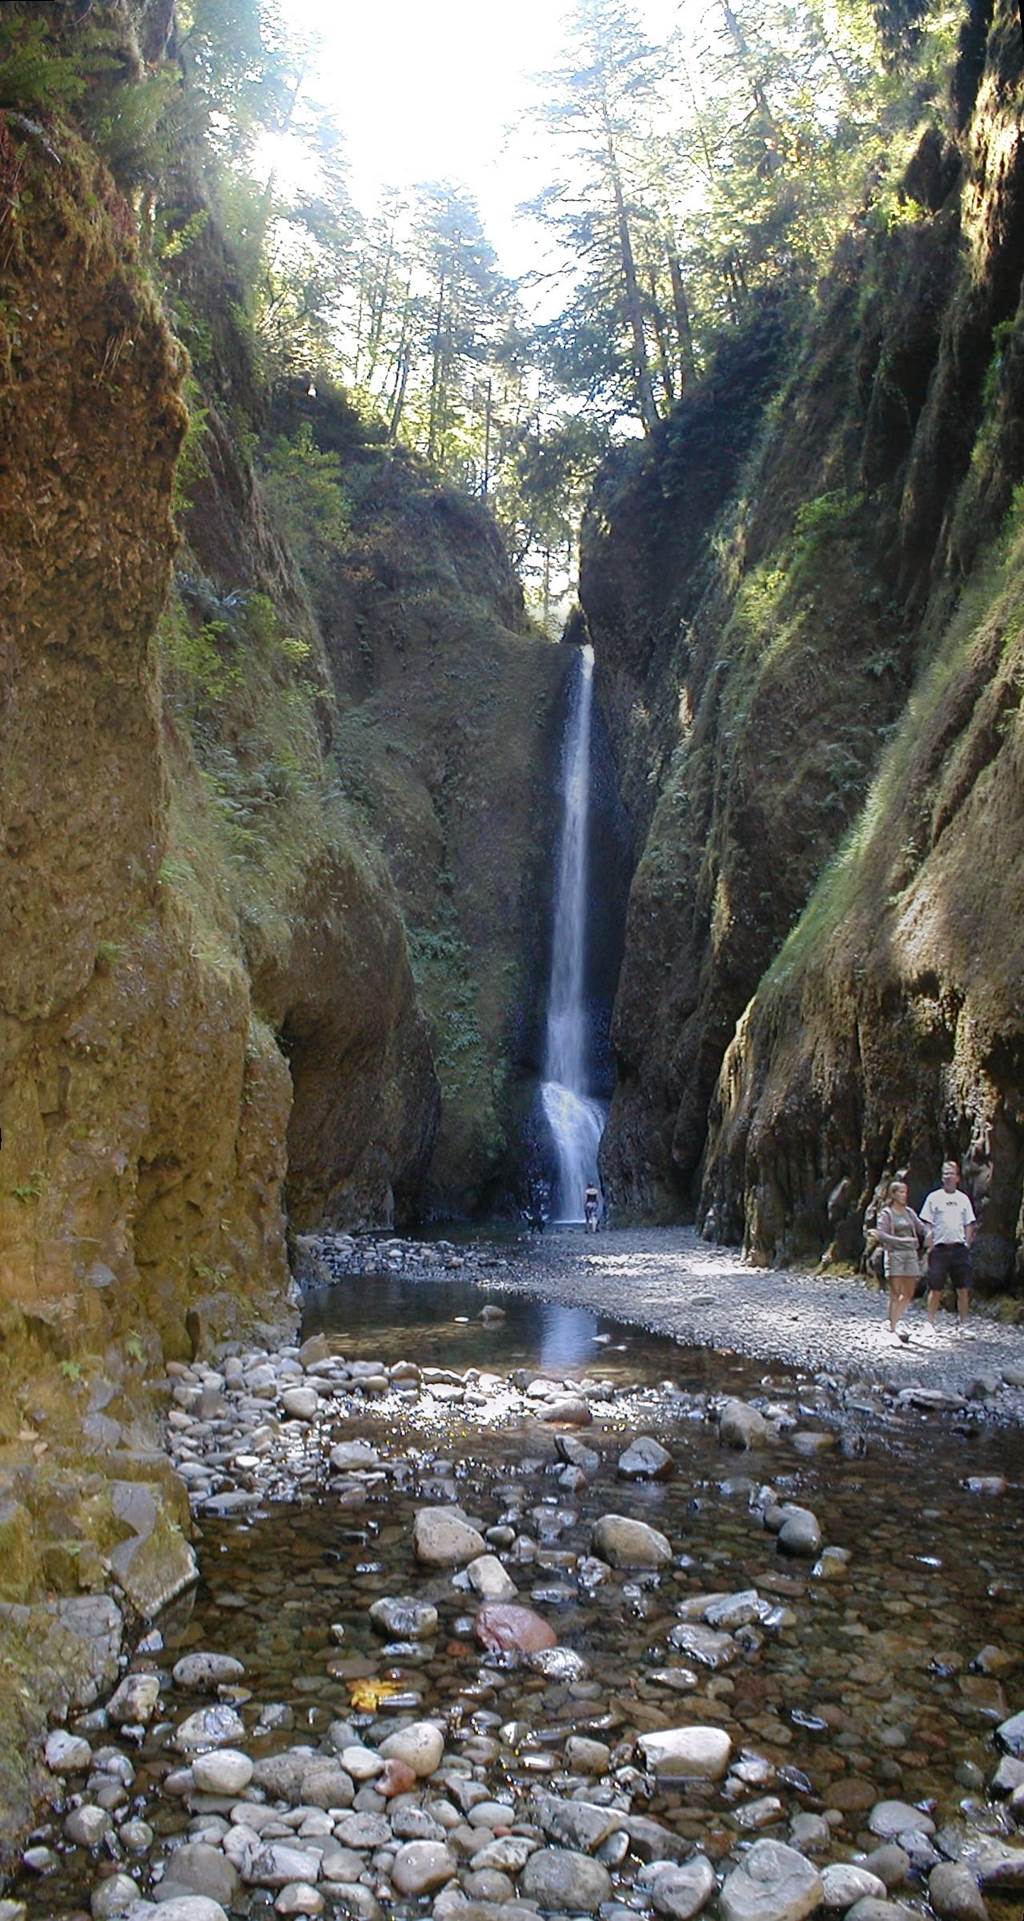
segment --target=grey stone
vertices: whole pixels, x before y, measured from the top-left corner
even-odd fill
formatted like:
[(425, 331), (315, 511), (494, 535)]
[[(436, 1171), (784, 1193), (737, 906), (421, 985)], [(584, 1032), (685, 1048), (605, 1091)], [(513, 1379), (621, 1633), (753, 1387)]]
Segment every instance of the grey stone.
[(852, 1921), (920, 1921), (915, 1910), (897, 1902), (866, 1896), (857, 1901), (847, 1912)]
[(438, 1624), (438, 1610), (430, 1603), (411, 1597), (381, 1597), (372, 1604), (369, 1610), (369, 1619), (378, 1631), (392, 1638), (406, 1640), (430, 1638), (436, 1633)]
[(515, 1874), (520, 1872), (532, 1854), (537, 1850), (539, 1843), (530, 1837), (507, 1835), (483, 1843), (478, 1851), (471, 1858), (475, 1870), (495, 1869)]
[(897, 1840), (903, 1835), (913, 1833), (931, 1835), (935, 1833), (935, 1823), (927, 1814), (912, 1805), (896, 1800), (876, 1802), (869, 1815), (868, 1824), (870, 1831), (882, 1840)]
[(1019, 1711), (1000, 1724), (996, 1731), (996, 1738), (1006, 1752), (1016, 1758), (1024, 1758), (1024, 1711)]
[(546, 1835), (555, 1842), (581, 1852), (594, 1853), (621, 1825), (621, 1809), (600, 1807), (581, 1800), (567, 1799), (540, 1792), (534, 1795), (532, 1805), (535, 1818)]
[(519, 1592), (498, 1557), (492, 1554), (485, 1554), (470, 1562), (466, 1571), (473, 1590), (485, 1600), (495, 1601), (514, 1600)]
[(281, 1915), (318, 1915), (323, 1912), (325, 1905), (324, 1899), (312, 1884), (301, 1882), (287, 1884), (277, 1895), (274, 1904), (275, 1911)]
[(975, 1878), (968, 1868), (958, 1863), (942, 1862), (932, 1869), (928, 1879), (929, 1902), (942, 1921), (988, 1921), (988, 1910)]
[(281, 1888), (295, 1881), (316, 1882), (319, 1873), (320, 1855), (317, 1851), (279, 1842), (271, 1842), (254, 1857), (249, 1865), (242, 1868), (243, 1879), (250, 1884), (275, 1889)]
[(535, 1900), (544, 1910), (593, 1913), (612, 1896), (612, 1883), (607, 1870), (588, 1856), (571, 1850), (544, 1848), (532, 1854), (524, 1867), (520, 1882), (520, 1891), (527, 1900)]
[(570, 1736), (565, 1745), (564, 1756), (566, 1765), (572, 1773), (590, 1776), (600, 1776), (609, 1768), (611, 1756), (610, 1749), (605, 1743), (581, 1736)]
[(800, 1921), (820, 1905), (823, 1897), (821, 1876), (811, 1863), (795, 1850), (780, 1841), (761, 1839), (754, 1844), (740, 1865), (729, 1874), (721, 1890), (720, 1907), (724, 1921)]
[(315, 1388), (304, 1386), (285, 1388), (281, 1395), (282, 1407), (287, 1417), (308, 1423), (315, 1419), (320, 1409), (320, 1397)]
[(109, 1551), (108, 1560), (117, 1581), (137, 1614), (148, 1622), (170, 1602), (198, 1580), (198, 1567), (192, 1549), (168, 1513), (160, 1483), (111, 1481), (107, 1486), (115, 1517), (129, 1533)]
[(224, 1908), (215, 1900), (200, 1896), (175, 1897), (156, 1908), (149, 1903), (141, 1904), (129, 1911), (128, 1921), (142, 1921), (143, 1916), (149, 1917), (159, 1913), (159, 1921), (228, 1921)]
[(832, 1863), (822, 1870), (823, 1895), (825, 1908), (843, 1911), (853, 1906), (855, 1902), (866, 1897), (884, 1899), (887, 1891), (885, 1881), (862, 1866), (849, 1863)]
[(331, 1467), (339, 1472), (350, 1472), (377, 1467), (381, 1461), (378, 1451), (370, 1442), (360, 1440), (338, 1443), (330, 1451), (329, 1460)]
[(636, 1438), (624, 1451), (618, 1460), (617, 1471), (621, 1477), (630, 1479), (657, 1480), (666, 1478), (672, 1473), (675, 1464), (672, 1454), (652, 1436), (643, 1435)]
[(732, 1750), (731, 1739), (723, 1729), (713, 1726), (690, 1725), (642, 1735), (637, 1744), (643, 1755), (646, 1766), (660, 1779), (701, 1778), (711, 1780), (720, 1780), (727, 1771)]
[(658, 1863), (650, 1882), (650, 1899), (655, 1911), (673, 1921), (688, 1921), (702, 1910), (715, 1892), (716, 1878), (710, 1862), (701, 1854), (697, 1854), (683, 1864)]
[(88, 1741), (63, 1729), (51, 1731), (47, 1737), (44, 1754), (47, 1767), (55, 1774), (63, 1775), (87, 1770), (91, 1762), (92, 1750)]
[(681, 1622), (671, 1630), (668, 1639), (670, 1646), (689, 1655), (700, 1664), (713, 1670), (726, 1665), (736, 1657), (737, 1644), (730, 1634), (697, 1623)]
[(430, 1722), (417, 1722), (400, 1729), (380, 1743), (380, 1752), (385, 1759), (396, 1758), (406, 1763), (418, 1777), (423, 1778), (435, 1772), (441, 1764), (444, 1751), (444, 1739), (440, 1730)]
[(253, 1761), (240, 1750), (227, 1748), (198, 1755), (192, 1764), (193, 1775), (197, 1789), (205, 1794), (234, 1796), (243, 1792), (253, 1777)]
[(888, 1892), (905, 1884), (909, 1876), (911, 1864), (908, 1853), (895, 1842), (889, 1842), (865, 1856), (860, 1865), (866, 1870), (876, 1875), (884, 1884)]
[(202, 1651), (183, 1656), (174, 1665), (172, 1676), (175, 1685), (186, 1691), (196, 1693), (214, 1693), (221, 1684), (240, 1681), (245, 1673), (243, 1662), (224, 1654)]
[(111, 1917), (124, 1917), (140, 1898), (140, 1891), (137, 1885), (130, 1877), (117, 1873), (103, 1881), (94, 1889), (90, 1898), (90, 1908), (95, 1921), (110, 1921)]
[(414, 1551), (418, 1560), (428, 1566), (449, 1567), (462, 1566), (486, 1552), (486, 1544), (477, 1529), (448, 1508), (423, 1508), (416, 1514), (413, 1530)]
[(667, 1566), (673, 1557), (671, 1547), (665, 1535), (641, 1521), (615, 1514), (607, 1514), (600, 1518), (594, 1528), (594, 1550), (615, 1568), (655, 1568)]
[(217, 1746), (228, 1746), (238, 1742), (244, 1735), (244, 1724), (235, 1710), (226, 1704), (219, 1704), (196, 1711), (177, 1727), (173, 1744), (182, 1752), (200, 1751)]
[(240, 1881), (236, 1868), (220, 1848), (201, 1841), (185, 1842), (166, 1856), (164, 1880), (156, 1885), (153, 1898), (162, 1906), (171, 1899), (191, 1895), (203, 1896), (230, 1908), (238, 1892)]
[(391, 1870), (391, 1879), (400, 1893), (407, 1895), (421, 1895), (443, 1886), (455, 1877), (458, 1869), (457, 1859), (445, 1844), (434, 1841), (411, 1841), (398, 1848)]
[(731, 1398), (721, 1409), (718, 1427), (719, 1437), (723, 1444), (742, 1450), (763, 1446), (775, 1438), (774, 1430), (761, 1414), (740, 1400)]
[(64, 1832), (67, 1838), (75, 1844), (89, 1848), (98, 1847), (105, 1836), (113, 1827), (113, 1819), (110, 1811), (92, 1803), (84, 1803), (69, 1813), (64, 1823)]

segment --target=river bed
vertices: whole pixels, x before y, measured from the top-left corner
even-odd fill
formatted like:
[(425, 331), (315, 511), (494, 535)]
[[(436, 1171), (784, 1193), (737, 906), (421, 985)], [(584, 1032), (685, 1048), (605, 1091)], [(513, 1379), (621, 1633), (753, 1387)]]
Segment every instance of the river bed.
[[(994, 1730), (1024, 1705), (1024, 1613), (1019, 1438), (864, 1399), (832, 1380), (678, 1344), (575, 1308), (500, 1294), (469, 1282), (378, 1275), (311, 1291), (305, 1306), (306, 1374), (293, 1349), (274, 1393), (258, 1390), (274, 1434), (262, 1456), (231, 1401), (269, 1360), (241, 1356), (237, 1387), (212, 1369), (179, 1370), (177, 1460), (187, 1462), (199, 1512), (201, 1583), (132, 1662), (160, 1682), (151, 1720), (118, 1728), (94, 1710), (75, 1725), (95, 1750), (89, 1774), (68, 1777), (68, 1798), (35, 1840), (45, 1872), (22, 1875), (14, 1893), (32, 1919), (132, 1911), (103, 1901), (117, 1873), (151, 1901), (155, 1875), (180, 1884), (173, 1848), (188, 1841), (185, 1891), (216, 1895), (230, 1914), (422, 1912), (538, 1901), (529, 1874), (495, 1861), (565, 1851), (565, 1817), (536, 1795), (622, 1811), (592, 1852), (567, 1911), (652, 1912), (651, 1821), (677, 1856), (698, 1851), (721, 1876), (759, 1838), (793, 1843), (815, 1872), (876, 1850), (890, 1800), (915, 1809), (891, 1900), (927, 1913), (928, 1873), (937, 1861), (965, 1861), (998, 1916), (1024, 1912), (1021, 1893), (992, 1885), (995, 1859), (1019, 1838), (1005, 1799), (988, 1791), (1001, 1758)], [(474, 1624), (481, 1601), (462, 1570), (422, 1565), (412, 1551), (416, 1513), (455, 1505), (478, 1527), (518, 1593), (573, 1659), (536, 1664), (481, 1646)], [(231, 1793), (197, 1792), (180, 1726), (214, 1698), (240, 1718), (228, 1745), (256, 1763), (257, 1781)], [(291, 1792), (260, 1763), (305, 1746), (337, 1764), (340, 1749), (371, 1751), (345, 1805), (318, 1807), (296, 1773)], [(728, 1770), (717, 1777), (660, 1778), (637, 1739), (681, 1727), (717, 1730), (730, 1742)], [(444, 1733), (443, 1762), (407, 1794), (385, 1799), (372, 1784), (386, 1736), (427, 1720)], [(595, 1551), (594, 1525), (610, 1514), (642, 1521), (669, 1541), (664, 1565), (618, 1566)], [(832, 1556), (784, 1554), (765, 1520), (766, 1490), (813, 1513)], [(722, 1446), (712, 1415), (724, 1395), (759, 1405), (771, 1421), (771, 1443), (744, 1454)], [(229, 1834), (245, 1827), (247, 1806), (265, 1846), (288, 1846), (320, 1871), (268, 1885)], [(381, 1635), (368, 1610), (385, 1597), (409, 1597), (438, 1611), (434, 1632)], [(455, 1868), (429, 1888), (397, 1887), (395, 1862), (412, 1840), (444, 1849)], [(212, 1692), (173, 1680), (174, 1664), (197, 1650), (236, 1656), (245, 1670)], [(667, 1479), (624, 1477), (617, 1463), (635, 1435), (649, 1435), (672, 1456)], [(71, 1845), (65, 1827), (77, 1801), (108, 1812), (94, 1849)], [(196, 1420), (192, 1387), (220, 1381), (225, 1407)], [(315, 1417), (289, 1419), (280, 1395), (314, 1390)], [(358, 1440), (373, 1454), (335, 1470), (330, 1450)]]

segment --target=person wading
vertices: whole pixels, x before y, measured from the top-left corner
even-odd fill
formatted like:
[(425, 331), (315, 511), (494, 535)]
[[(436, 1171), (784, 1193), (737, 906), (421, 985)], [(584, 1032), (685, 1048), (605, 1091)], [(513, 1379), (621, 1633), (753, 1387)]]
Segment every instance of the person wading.
[(948, 1279), (952, 1279), (956, 1292), (958, 1332), (966, 1332), (972, 1280), (970, 1251), (976, 1232), (976, 1215), (970, 1199), (959, 1190), (960, 1172), (957, 1162), (947, 1159), (941, 1168), (941, 1186), (928, 1195), (920, 1210), (920, 1218), (928, 1227), (931, 1241), (927, 1273), (927, 1311), (930, 1326), (937, 1331), (937, 1319), (943, 1289)]
[(889, 1324), (891, 1333), (904, 1345), (910, 1340), (909, 1331), (901, 1323), (912, 1301), (921, 1273), (921, 1252), (929, 1237), (925, 1223), (908, 1204), (908, 1187), (904, 1180), (895, 1178), (888, 1185), (884, 1204), (878, 1212), (873, 1231), (876, 1242), (884, 1249), (885, 1274), (889, 1284)]

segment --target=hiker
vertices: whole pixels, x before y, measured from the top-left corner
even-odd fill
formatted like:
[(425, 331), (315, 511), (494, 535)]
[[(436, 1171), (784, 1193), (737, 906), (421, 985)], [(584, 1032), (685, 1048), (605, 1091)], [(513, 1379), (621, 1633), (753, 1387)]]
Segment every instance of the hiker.
[(920, 1217), (929, 1229), (930, 1243), (927, 1272), (927, 1310), (930, 1326), (937, 1331), (937, 1319), (943, 1289), (947, 1280), (952, 1279), (956, 1292), (958, 1333), (966, 1333), (972, 1280), (970, 1252), (976, 1232), (976, 1214), (968, 1196), (959, 1191), (960, 1169), (957, 1161), (950, 1159), (943, 1162), (941, 1170), (941, 1186), (928, 1195), (920, 1210)]
[(600, 1204), (599, 1193), (595, 1184), (589, 1183), (585, 1191), (584, 1204), (584, 1216), (585, 1232), (595, 1233), (598, 1227)]
[(889, 1284), (889, 1325), (891, 1333), (902, 1344), (908, 1344), (910, 1337), (908, 1329), (901, 1323), (913, 1299), (921, 1273), (921, 1253), (930, 1240), (929, 1230), (924, 1221), (908, 1204), (908, 1186), (904, 1179), (896, 1177), (888, 1183), (883, 1204), (878, 1211), (872, 1231), (876, 1242), (884, 1251), (884, 1272)]

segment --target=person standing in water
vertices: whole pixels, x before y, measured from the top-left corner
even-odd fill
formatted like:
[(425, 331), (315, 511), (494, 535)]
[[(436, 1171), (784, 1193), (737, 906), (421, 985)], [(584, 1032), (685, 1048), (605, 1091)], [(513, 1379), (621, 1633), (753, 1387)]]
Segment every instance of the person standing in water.
[(600, 1204), (597, 1186), (592, 1183), (586, 1187), (584, 1199), (584, 1217), (585, 1231), (592, 1233), (597, 1232)]
[(888, 1183), (884, 1204), (878, 1213), (873, 1231), (877, 1242), (884, 1251), (885, 1274), (889, 1284), (889, 1324), (891, 1333), (904, 1345), (910, 1340), (909, 1331), (901, 1323), (911, 1303), (921, 1274), (921, 1250), (929, 1241), (929, 1230), (925, 1222), (908, 1204), (908, 1187), (905, 1180), (896, 1178)]
[(970, 1252), (976, 1232), (976, 1215), (970, 1199), (959, 1190), (960, 1170), (957, 1161), (947, 1160), (942, 1163), (940, 1187), (928, 1195), (920, 1210), (920, 1217), (929, 1229), (930, 1243), (927, 1277), (927, 1309), (930, 1326), (935, 1330), (943, 1289), (948, 1279), (952, 1279), (956, 1292), (958, 1332), (965, 1332), (969, 1312), (972, 1277)]

